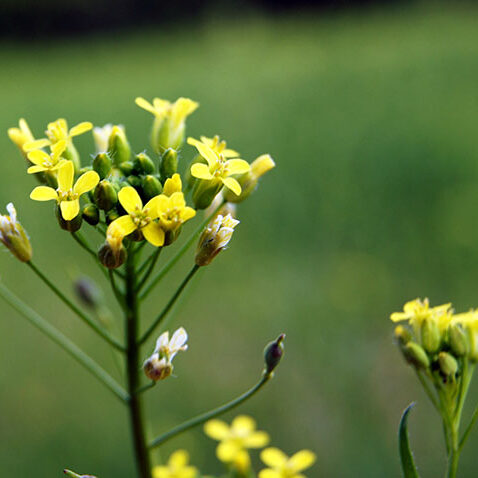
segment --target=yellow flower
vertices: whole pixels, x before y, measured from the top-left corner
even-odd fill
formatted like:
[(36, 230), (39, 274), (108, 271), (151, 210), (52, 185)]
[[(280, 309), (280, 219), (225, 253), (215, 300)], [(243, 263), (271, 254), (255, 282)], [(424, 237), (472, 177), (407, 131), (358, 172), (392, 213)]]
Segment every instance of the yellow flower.
[(158, 217), (157, 201), (159, 196), (151, 199), (144, 207), (141, 199), (136, 190), (132, 187), (128, 186), (122, 188), (118, 194), (118, 200), (128, 214), (120, 217), (115, 220), (109, 225), (108, 230), (109, 234), (115, 233), (122, 237), (124, 237), (139, 229), (143, 234), (146, 240), (154, 246), (158, 247), (163, 245), (165, 235), (164, 231), (159, 224), (155, 221)]
[(175, 192), (170, 196), (162, 194), (157, 197), (158, 217), (161, 227), (165, 230), (169, 230), (173, 231), (180, 227), (185, 222), (195, 216), (196, 212), (193, 208), (186, 206), (183, 192)]
[(152, 104), (143, 98), (139, 97), (134, 100), (138, 106), (153, 114), (155, 118), (152, 135), (152, 143), (154, 148), (159, 151), (163, 151), (169, 148), (178, 149), (183, 142), (185, 129), (185, 119), (196, 110), (199, 104), (191, 99), (180, 97), (174, 103), (158, 98), (154, 98)]
[(61, 156), (64, 152), (66, 148), (66, 141), (62, 140), (54, 144), (50, 145), (51, 153), (49, 154), (40, 149), (31, 151), (27, 153), (27, 157), (34, 165), (28, 168), (27, 172), (31, 174), (48, 171), (55, 171), (65, 164), (66, 160), (61, 158)]
[(205, 433), (210, 437), (216, 440), (220, 441), (216, 451), (218, 459), (226, 463), (233, 463), (247, 448), (261, 448), (267, 445), (269, 441), (269, 437), (267, 433), (263, 431), (256, 431), (256, 423), (250, 416), (240, 415), (233, 420), (231, 426), (220, 420), (214, 419), (207, 422), (204, 427)]
[(153, 478), (193, 478), (197, 476), (198, 470), (194, 467), (189, 465), (189, 454), (184, 450), (177, 450), (171, 454), (168, 460), (167, 466), (155, 466), (153, 469)]
[(74, 184), (74, 164), (70, 161), (66, 161), (58, 171), (58, 187), (56, 190), (50, 187), (44, 186), (38, 186), (30, 193), (30, 198), (34, 200), (41, 201), (56, 200), (60, 207), (62, 216), (67, 222), (73, 219), (80, 213), (80, 206), (79, 197), (84, 194), (93, 189), (99, 181), (99, 177), (97, 173), (93, 171), (87, 172), (80, 176)]
[(214, 138), (209, 138), (205, 136), (200, 136), (201, 142), (191, 137), (187, 140), (188, 144), (195, 146), (197, 142), (198, 143), (202, 143), (208, 146), (215, 152), (222, 155), (226, 158), (232, 158), (239, 157), (239, 153), (237, 151), (227, 148), (227, 143), (223, 140), (221, 141), (219, 136), (215, 134)]
[(24, 148), (23, 148), (26, 143), (33, 142), (34, 138), (25, 119), (21, 118), (19, 121), (19, 128), (13, 127), (8, 129), (8, 135), (11, 141), (24, 153)]
[(315, 462), (316, 456), (312, 451), (306, 450), (302, 450), (296, 453), (290, 458), (277, 448), (267, 448), (261, 452), (261, 459), (269, 468), (260, 471), (258, 478), (306, 478), (300, 472), (312, 466)]
[(94, 128), (91, 122), (83, 122), (69, 129), (65, 119), (62, 118), (48, 124), (46, 132), (47, 138), (41, 139), (25, 144), (24, 149), (30, 151), (30, 150), (39, 149), (54, 144), (61, 141), (65, 141), (67, 148), (72, 144), (72, 138), (82, 134)]
[(220, 180), (225, 187), (229, 189), (237, 195), (240, 195), (242, 189), (238, 181), (230, 176), (245, 173), (250, 170), (250, 166), (245, 160), (236, 158), (227, 160), (223, 154), (215, 151), (205, 143), (190, 138), (188, 142), (196, 147), (201, 156), (207, 161), (207, 164), (200, 163), (196, 163), (191, 166), (191, 173), (194, 177), (208, 181), (216, 180)]
[(163, 187), (163, 194), (167, 196), (171, 196), (173, 193), (178, 192), (182, 192), (182, 183), (180, 175), (176, 173), (170, 178), (166, 179), (166, 180)]

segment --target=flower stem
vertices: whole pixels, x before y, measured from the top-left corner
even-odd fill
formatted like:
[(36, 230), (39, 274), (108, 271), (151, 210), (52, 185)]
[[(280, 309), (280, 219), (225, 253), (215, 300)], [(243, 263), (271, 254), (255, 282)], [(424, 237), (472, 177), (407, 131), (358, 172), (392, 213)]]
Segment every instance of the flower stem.
[(137, 468), (139, 473), (139, 478), (152, 478), (149, 451), (147, 447), (141, 397), (138, 392), (140, 379), (139, 378), (140, 363), (139, 358), (139, 347), (137, 338), (139, 326), (139, 308), (137, 292), (136, 276), (135, 255), (133, 251), (133, 247), (130, 247), (126, 265), (126, 289), (125, 299), (127, 347), (127, 374), (128, 390), (131, 398), (128, 403), (132, 435), (134, 445)]
[(112, 346), (119, 350), (124, 351), (125, 349), (121, 343), (95, 321), (88, 316), (63, 294), (31, 261), (26, 263), (35, 273), (57, 296), (62, 302), (66, 305), (81, 319), (92, 329)]
[[(160, 254), (162, 250), (162, 247), (159, 247), (150, 257), (149, 264), (148, 268), (141, 279), (139, 284), (137, 287), (137, 292), (139, 292), (143, 287), (146, 283), (148, 279), (153, 271), (158, 259)], [(140, 268), (140, 274), (142, 270), (144, 266)], [(146, 267), (146, 262), (145, 265)]]
[(150, 449), (156, 448), (174, 437), (190, 429), (202, 424), (211, 419), (221, 415), (238, 406), (250, 398), (264, 386), (273, 375), (264, 373), (258, 383), (249, 390), (235, 399), (217, 408), (197, 416), (191, 419), (186, 421), (167, 432), (155, 438), (149, 445)]
[(177, 300), (188, 283), (199, 269), (201, 267), (195, 264), (191, 270), (182, 282), (174, 294), (161, 312), (151, 325), (140, 339), (138, 344), (143, 344), (167, 315)]
[(25, 304), (7, 288), (0, 281), (0, 294), (7, 303), (46, 335), (76, 360), (85, 368), (89, 371), (102, 383), (119, 398), (124, 402), (128, 402), (129, 396), (127, 392), (104, 370), (90, 357), (81, 350), (78, 346), (32, 309)]

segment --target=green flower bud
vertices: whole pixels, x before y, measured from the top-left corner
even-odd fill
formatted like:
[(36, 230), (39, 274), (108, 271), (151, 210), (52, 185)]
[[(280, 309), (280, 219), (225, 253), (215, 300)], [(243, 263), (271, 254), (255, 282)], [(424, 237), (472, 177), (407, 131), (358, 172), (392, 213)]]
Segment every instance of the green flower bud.
[(441, 373), (447, 377), (454, 377), (458, 370), (458, 364), (456, 359), (450, 353), (446, 352), (440, 352), (438, 356), (438, 361)]
[(410, 333), (404, 326), (400, 325), (399, 325), (395, 328), (394, 335), (396, 340), (399, 345), (404, 345), (411, 341), (412, 337)]
[(119, 166), (120, 171), (126, 176), (132, 175), (134, 167), (133, 162), (129, 161), (128, 161), (121, 163)]
[(150, 174), (154, 173), (155, 169), (155, 165), (152, 159), (144, 153), (140, 153), (135, 156), (135, 158), (133, 162), (134, 170), (136, 173), (141, 175), (146, 174)]
[(97, 172), (101, 179), (105, 179), (110, 173), (112, 167), (112, 163), (111, 159), (107, 153), (101, 152), (94, 158), (93, 163), (93, 169)]
[(406, 361), (418, 369), (425, 369), (430, 366), (430, 362), (428, 357), (426, 353), (420, 345), (415, 342), (411, 341), (401, 347), (400, 348)]
[(131, 148), (126, 137), (125, 133), (123, 128), (119, 126), (113, 126), (108, 142), (108, 152), (113, 160), (113, 163), (117, 166), (122, 163), (130, 160), (131, 154)]
[(76, 148), (73, 144), (71, 141), (70, 143), (62, 154), (62, 158), (72, 161), (73, 164), (75, 168), (75, 172), (77, 173), (80, 171), (81, 167), (80, 159), (79, 154)]
[(65, 220), (61, 214), (61, 210), (58, 205), (56, 208), (56, 214), (58, 222), (61, 228), (69, 232), (74, 232), (78, 231), (81, 227), (82, 223), (82, 214), (78, 214), (76, 217), (69, 221)]
[(146, 175), (142, 180), (141, 187), (142, 185), (143, 198), (146, 202), (158, 195), (162, 193), (163, 188), (160, 181), (156, 177), (152, 175)]
[(116, 188), (112, 184), (109, 180), (103, 180), (99, 182), (94, 191), (94, 200), (99, 209), (106, 211), (110, 210), (117, 204), (118, 200)]
[(264, 358), (266, 367), (265, 370), (266, 374), (271, 374), (276, 367), (279, 363), (284, 353), (284, 349), (282, 343), (285, 338), (285, 334), (281, 334), (276, 340), (272, 342), (267, 345), (264, 351)]
[(466, 355), (468, 346), (466, 334), (461, 325), (459, 324), (453, 324), (448, 327), (448, 335), (450, 347), (452, 351), (455, 356), (462, 356)]
[(193, 190), (192, 197), (194, 204), (196, 209), (205, 209), (211, 204), (215, 197), (219, 192), (222, 189), (223, 185), (220, 179), (214, 179), (209, 181), (203, 180), (198, 180), (195, 185)]
[(0, 240), (10, 251), (16, 258), (23, 262), (29, 262), (32, 257), (32, 248), (27, 234), (20, 223), (17, 220), (17, 216), (16, 211), (12, 203), (9, 203), (6, 208), (9, 215), (0, 215)]
[(94, 204), (86, 204), (82, 212), (83, 218), (89, 225), (96, 226), (99, 222), (100, 218), (100, 214), (98, 209), (96, 205)]
[(105, 244), (101, 246), (98, 252), (98, 256), (101, 263), (106, 267), (110, 269), (114, 269), (120, 267), (126, 260), (127, 256), (127, 252), (122, 243), (121, 239), (113, 240), (110, 237)]
[(161, 158), (160, 165), (160, 170), (161, 178), (163, 182), (168, 178), (172, 177), (177, 171), (178, 165), (178, 155), (176, 150), (169, 148), (163, 154)]
[(108, 225), (115, 220), (120, 217), (120, 216), (119, 212), (115, 209), (111, 209), (111, 210), (107, 212), (105, 218), (107, 225)]
[(127, 177), (127, 181), (129, 185), (134, 187), (135, 189), (139, 189), (141, 186), (141, 178), (137, 176), (133, 175), (131, 175)]
[(429, 353), (435, 353), (439, 348), (441, 341), (441, 335), (436, 321), (430, 318), (426, 318), (422, 321), (421, 328), (421, 343), (424, 349)]
[(474, 362), (478, 362), (478, 331), (473, 325), (469, 324), (466, 327), (466, 332), (468, 353), (468, 357)]

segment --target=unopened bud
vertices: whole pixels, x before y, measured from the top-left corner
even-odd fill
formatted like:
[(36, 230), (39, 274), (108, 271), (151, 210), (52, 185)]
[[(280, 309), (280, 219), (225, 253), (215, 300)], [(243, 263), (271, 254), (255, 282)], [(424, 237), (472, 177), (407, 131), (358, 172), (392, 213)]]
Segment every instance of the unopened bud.
[(108, 142), (108, 151), (115, 165), (118, 165), (125, 161), (129, 161), (131, 154), (131, 148), (126, 137), (125, 132), (123, 127), (117, 126), (113, 126)]
[(465, 332), (460, 324), (451, 324), (448, 328), (448, 335), (450, 347), (452, 351), (455, 356), (462, 356), (466, 355), (467, 351), (467, 338)]
[(140, 153), (135, 156), (133, 163), (134, 171), (138, 174), (142, 175), (147, 174), (152, 174), (155, 170), (155, 165), (153, 161), (149, 156), (144, 153)]
[(100, 218), (100, 214), (98, 209), (96, 205), (94, 204), (86, 204), (82, 212), (83, 218), (89, 225), (96, 226), (99, 222)]
[(110, 210), (116, 205), (118, 201), (117, 192), (115, 188), (110, 181), (104, 179), (98, 183), (94, 191), (94, 200), (99, 209), (106, 211)]
[(146, 175), (142, 180), (142, 185), (143, 198), (146, 202), (153, 198), (162, 193), (163, 189), (160, 181), (155, 176), (151, 175)]
[(93, 161), (93, 169), (97, 172), (101, 179), (105, 179), (109, 174), (111, 170), (112, 166), (112, 162), (110, 156), (105, 152), (99, 152)]
[(208, 225), (201, 236), (198, 244), (195, 261), (198, 266), (204, 266), (209, 264), (227, 245), (231, 239), (235, 228), (240, 221), (233, 219), (229, 213), (227, 216), (218, 215), (213, 222)]
[(105, 220), (107, 225), (111, 224), (114, 220), (118, 219), (120, 216), (119, 212), (116, 209), (112, 209), (106, 213)]
[(131, 175), (127, 177), (128, 186), (129, 185), (135, 188), (135, 189), (139, 189), (141, 186), (141, 178), (135, 175)]
[(425, 318), (421, 325), (421, 343), (424, 349), (429, 353), (435, 353), (438, 349), (440, 345), (441, 339), (441, 335), (436, 321), (431, 318)]
[(112, 234), (107, 236), (107, 240), (103, 246), (99, 249), (98, 254), (99, 259), (102, 264), (106, 267), (110, 269), (114, 269), (119, 267), (126, 261), (127, 253), (125, 248), (122, 243), (122, 236)]
[(400, 348), (406, 361), (418, 369), (425, 369), (429, 367), (430, 363), (429, 359), (426, 353), (422, 347), (415, 342), (410, 341), (406, 344)]
[(56, 208), (56, 216), (59, 224), (62, 229), (70, 232), (74, 232), (78, 231), (81, 227), (82, 223), (82, 214), (78, 214), (76, 217), (69, 221), (64, 219), (62, 215), (61, 210), (58, 205)]
[(163, 183), (167, 179), (172, 177), (177, 171), (178, 165), (178, 155), (176, 150), (169, 148), (162, 155), (160, 163), (160, 172)]
[(271, 374), (280, 362), (281, 359), (284, 353), (284, 348), (282, 343), (285, 338), (285, 334), (281, 334), (276, 340), (272, 342), (267, 345), (264, 351), (264, 357), (266, 368), (266, 374)]
[(400, 346), (404, 345), (411, 341), (412, 338), (410, 332), (403, 326), (402, 325), (398, 325), (395, 329), (394, 334), (394, 336), (397, 342)]
[(128, 161), (121, 163), (119, 166), (120, 171), (125, 175), (123, 176), (128, 176), (132, 174), (133, 172), (134, 167), (133, 162), (129, 161)]
[(9, 203), (6, 207), (8, 215), (0, 215), (0, 240), (10, 251), (16, 258), (23, 262), (29, 262), (32, 257), (32, 248), (27, 234), (20, 223), (17, 220), (17, 216), (16, 211), (12, 203)]
[(438, 355), (438, 361), (441, 373), (447, 377), (451, 377), (455, 376), (458, 370), (458, 364), (456, 359), (450, 353), (446, 352), (440, 352)]
[(94, 282), (90, 278), (83, 276), (74, 281), (73, 285), (75, 294), (82, 303), (88, 307), (95, 309), (101, 304), (102, 300), (102, 295), (100, 291)]

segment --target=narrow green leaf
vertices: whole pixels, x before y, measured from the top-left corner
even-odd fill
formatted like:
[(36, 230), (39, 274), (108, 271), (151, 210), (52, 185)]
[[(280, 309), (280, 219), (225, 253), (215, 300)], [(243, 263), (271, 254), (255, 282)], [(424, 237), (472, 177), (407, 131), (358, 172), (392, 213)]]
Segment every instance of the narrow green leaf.
[(410, 446), (408, 434), (408, 417), (409, 413), (415, 404), (411, 403), (404, 411), (400, 421), (399, 430), (399, 450), (403, 474), (404, 478), (419, 478), (419, 477)]

